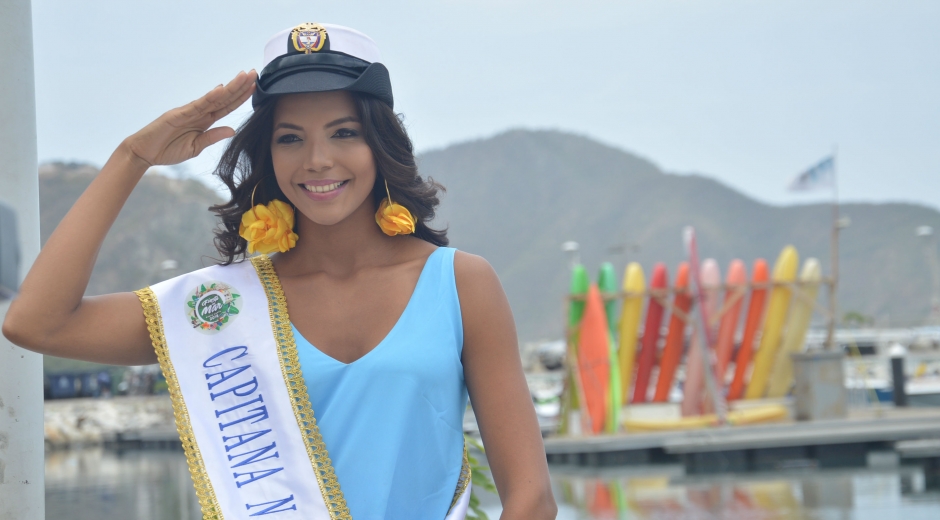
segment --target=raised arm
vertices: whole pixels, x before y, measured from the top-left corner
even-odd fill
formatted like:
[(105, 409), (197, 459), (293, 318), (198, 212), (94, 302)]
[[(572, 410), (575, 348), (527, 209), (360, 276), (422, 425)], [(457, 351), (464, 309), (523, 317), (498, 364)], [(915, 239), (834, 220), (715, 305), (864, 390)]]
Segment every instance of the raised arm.
[(544, 448), (535, 412), (522, 369), (512, 311), (495, 271), (483, 258), (458, 251), (455, 257), (454, 267), (464, 328), (464, 342), (462, 358), (467, 387), (484, 442), (487, 457), (503, 508), (501, 519), (539, 520), (556, 518), (557, 509), (552, 494)]
[(55, 230), (36, 259), (7, 313), (2, 332), (12, 342), (24, 348), (45, 354), (104, 363), (134, 365), (156, 362), (138, 299), (133, 293), (119, 293), (83, 298), (101, 244), (131, 192), (149, 166), (177, 164), (198, 155), (204, 148), (235, 134), (230, 127), (209, 128), (217, 121), (237, 108), (253, 93), (256, 74), (240, 72), (228, 85), (220, 85), (198, 100), (167, 112), (138, 132), (124, 140)]

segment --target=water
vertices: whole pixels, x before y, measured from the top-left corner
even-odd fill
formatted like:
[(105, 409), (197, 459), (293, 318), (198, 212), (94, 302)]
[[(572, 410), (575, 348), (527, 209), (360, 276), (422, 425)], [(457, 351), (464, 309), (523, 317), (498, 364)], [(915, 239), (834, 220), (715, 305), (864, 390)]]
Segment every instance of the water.
[[(781, 472), (710, 476), (686, 476), (680, 466), (634, 466), (618, 468), (596, 469), (556, 466), (551, 468), (560, 520), (683, 519), (839, 519), (878, 520), (893, 518), (912, 520), (940, 518), (940, 492), (928, 488), (923, 470), (917, 467), (876, 470), (861, 468), (845, 470), (793, 470)], [(120, 454), (102, 449), (46, 453), (46, 517), (76, 520), (111, 518), (146, 520), (195, 520), (201, 517), (182, 452), (160, 451), (134, 451)], [(495, 497), (485, 495), (482, 501), (492, 520), (498, 518), (499, 508)]]

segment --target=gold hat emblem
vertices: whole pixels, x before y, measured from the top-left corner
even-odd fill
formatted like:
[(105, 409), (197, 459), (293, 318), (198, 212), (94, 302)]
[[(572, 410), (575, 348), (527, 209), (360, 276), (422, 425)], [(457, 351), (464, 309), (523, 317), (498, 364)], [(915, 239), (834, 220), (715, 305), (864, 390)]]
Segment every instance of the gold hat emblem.
[(295, 50), (307, 54), (320, 51), (326, 42), (327, 32), (323, 26), (317, 23), (305, 23), (295, 27), (291, 32), (291, 40)]

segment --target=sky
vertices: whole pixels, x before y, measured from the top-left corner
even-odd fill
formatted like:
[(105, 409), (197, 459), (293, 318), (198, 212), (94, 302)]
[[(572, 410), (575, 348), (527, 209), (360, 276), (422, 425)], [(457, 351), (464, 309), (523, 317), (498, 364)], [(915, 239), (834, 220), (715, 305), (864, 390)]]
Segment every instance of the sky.
[[(855, 201), (911, 201), (940, 209), (940, 3), (934, 0), (872, 1), (862, 0), (578, 0), (483, 0), (298, 2), (293, 0), (127, 1), (32, 0), (39, 160), (104, 163), (116, 145), (165, 111), (188, 102), (242, 71), (261, 66), (263, 45), (276, 32), (310, 20), (351, 26), (374, 38), (391, 73), (396, 104), (419, 151), (490, 136), (511, 128), (556, 129), (585, 135), (649, 159), (668, 172), (707, 174), (765, 203), (790, 204), (830, 199), (828, 191), (796, 195), (785, 188), (801, 170), (836, 152), (840, 199)], [(221, 145), (169, 172), (208, 181)], [(236, 126), (251, 110), (248, 103), (220, 123)]]

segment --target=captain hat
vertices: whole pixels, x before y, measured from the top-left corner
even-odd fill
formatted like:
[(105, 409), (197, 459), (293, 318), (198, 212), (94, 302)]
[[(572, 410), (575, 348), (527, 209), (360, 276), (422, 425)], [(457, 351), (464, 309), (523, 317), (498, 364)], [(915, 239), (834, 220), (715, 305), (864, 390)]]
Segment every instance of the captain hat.
[(370, 94), (393, 108), (393, 99), (388, 69), (381, 63), (378, 47), (374, 41), (363, 33), (347, 27), (332, 24), (304, 23), (277, 33), (267, 43), (264, 50), (264, 64), (251, 102), (255, 108), (266, 100), (281, 94), (343, 90)]

